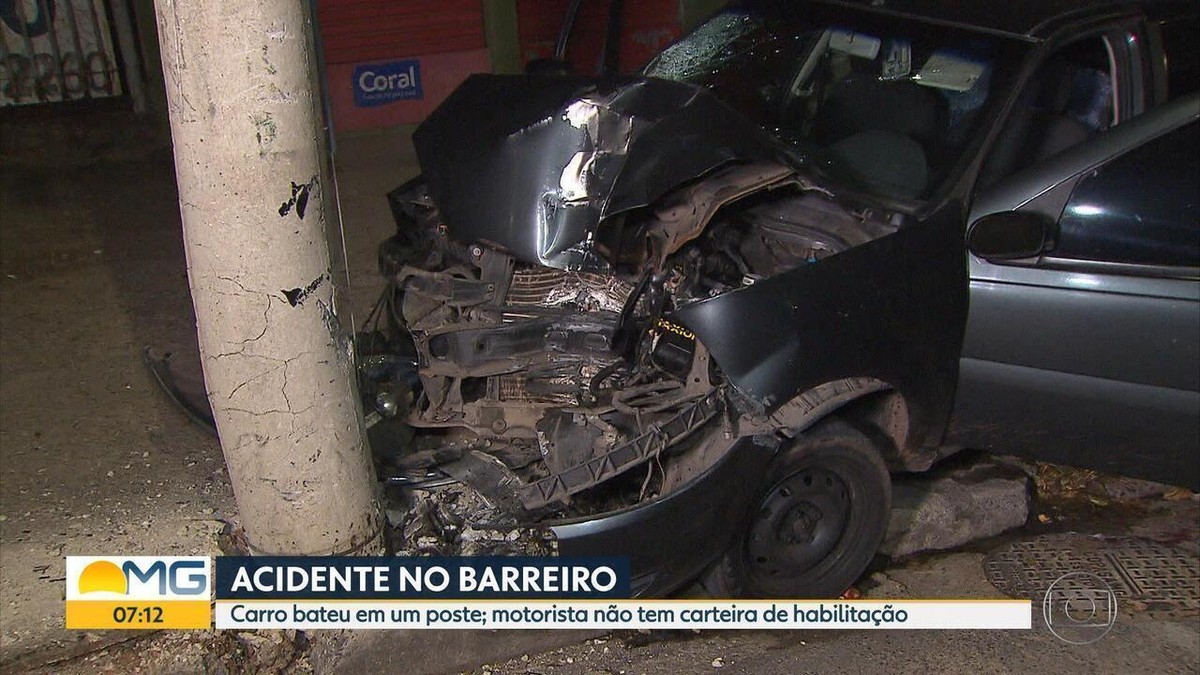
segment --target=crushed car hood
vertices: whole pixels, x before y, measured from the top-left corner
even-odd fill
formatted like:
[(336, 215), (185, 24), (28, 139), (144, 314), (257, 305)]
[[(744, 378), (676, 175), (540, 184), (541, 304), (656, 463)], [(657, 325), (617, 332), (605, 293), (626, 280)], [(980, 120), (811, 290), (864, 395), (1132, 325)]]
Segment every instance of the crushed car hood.
[(590, 79), (487, 75), (471, 75), (419, 128), (413, 138), (430, 193), (454, 240), (492, 242), (523, 261), (568, 270), (603, 271), (610, 266), (597, 247), (597, 235), (607, 217), (649, 204), (673, 188), (729, 162), (787, 161), (787, 156), (772, 137), (704, 89), (682, 83), (648, 78)]

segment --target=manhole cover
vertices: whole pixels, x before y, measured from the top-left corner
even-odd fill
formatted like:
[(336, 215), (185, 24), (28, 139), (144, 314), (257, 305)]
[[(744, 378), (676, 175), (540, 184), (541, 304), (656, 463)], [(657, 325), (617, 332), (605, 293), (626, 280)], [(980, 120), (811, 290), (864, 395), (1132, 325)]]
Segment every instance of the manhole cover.
[(1194, 553), (1139, 538), (1100, 538), (1079, 534), (1069, 533), (1048, 535), (1016, 542), (987, 556), (984, 561), (985, 574), (992, 585), (1010, 597), (1031, 599), (1036, 606), (1041, 603), (1048, 588), (1063, 575), (1075, 572), (1095, 574), (1107, 583), (1117, 598), (1120, 609), (1145, 612), (1165, 618), (1190, 617), (1200, 614), (1200, 559)]

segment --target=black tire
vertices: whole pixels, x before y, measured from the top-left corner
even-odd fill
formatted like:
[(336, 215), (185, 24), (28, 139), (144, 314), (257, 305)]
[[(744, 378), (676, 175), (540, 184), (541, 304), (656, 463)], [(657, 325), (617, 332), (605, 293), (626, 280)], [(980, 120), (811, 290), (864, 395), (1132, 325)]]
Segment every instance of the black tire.
[(837, 598), (865, 571), (883, 539), (888, 521), (891, 498), (890, 476), (881, 455), (868, 437), (842, 422), (834, 421), (795, 439), (773, 462), (753, 513), (731, 546), (706, 573), (703, 584), (712, 596), (723, 598)]

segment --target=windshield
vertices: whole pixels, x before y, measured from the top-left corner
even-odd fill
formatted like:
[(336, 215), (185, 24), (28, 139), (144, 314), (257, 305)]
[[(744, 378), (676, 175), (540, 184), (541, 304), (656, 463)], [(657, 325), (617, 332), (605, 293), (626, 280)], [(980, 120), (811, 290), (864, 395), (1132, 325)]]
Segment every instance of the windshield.
[(800, 17), (791, 11), (736, 7), (717, 15), (662, 52), (645, 67), (644, 75), (698, 84), (773, 133), (830, 179), (866, 193), (897, 200), (915, 200), (930, 196), (945, 181), (974, 138), (987, 108), (1008, 85), (1026, 46), (1017, 40), (854, 10), (808, 6)]

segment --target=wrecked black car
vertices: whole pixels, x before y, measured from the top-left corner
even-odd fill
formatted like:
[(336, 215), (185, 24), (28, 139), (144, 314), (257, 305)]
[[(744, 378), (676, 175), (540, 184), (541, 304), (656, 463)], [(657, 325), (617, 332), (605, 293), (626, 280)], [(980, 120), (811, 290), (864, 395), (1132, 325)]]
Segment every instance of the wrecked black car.
[[(533, 541), (523, 552), (630, 556), (638, 594), (664, 594), (699, 576), (715, 595), (837, 597), (865, 570), (884, 533), (890, 505), (890, 471), (921, 471), (945, 454), (968, 313), (967, 216), (983, 160), (1038, 62), (1096, 22), (1048, 8), (978, 22), (981, 10), (807, 3), (748, 3), (722, 12), (664, 51), (637, 76), (472, 76), (424, 122), (413, 137), (424, 174), (388, 195), (398, 232), (380, 248), (380, 269), (387, 283), (361, 344), (364, 393), (395, 431), (381, 452), (386, 480), (415, 503), (403, 528), (411, 552), (446, 552), (444, 530), (511, 532), (492, 539)], [(1113, 122), (1103, 81), (1078, 78), (1096, 97), (1097, 133)], [(1022, 168), (1010, 163), (988, 178), (997, 181)], [(438, 503), (458, 502), (451, 516)]]

